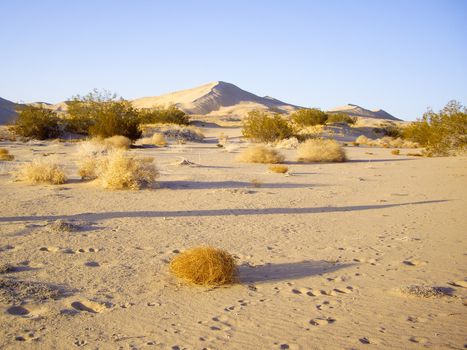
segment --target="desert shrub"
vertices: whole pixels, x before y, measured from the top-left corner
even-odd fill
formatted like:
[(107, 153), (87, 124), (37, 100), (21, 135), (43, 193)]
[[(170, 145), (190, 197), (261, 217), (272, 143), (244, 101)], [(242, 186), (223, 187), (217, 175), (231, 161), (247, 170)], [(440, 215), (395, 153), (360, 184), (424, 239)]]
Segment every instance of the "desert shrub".
[(188, 250), (174, 257), (170, 263), (170, 270), (172, 274), (188, 283), (193, 284), (211, 286), (215, 286), (229, 284), (236, 282), (237, 278), (237, 269), (234, 258), (227, 252), (223, 250), (211, 247), (196, 247)]
[(357, 137), (354, 142), (360, 145), (369, 145), (373, 140), (369, 138), (364, 135), (361, 135)]
[(58, 137), (61, 133), (60, 120), (58, 117), (56, 112), (42, 107), (26, 106), (20, 110), (18, 117), (12, 129), (14, 133), (27, 138), (32, 138), (42, 140)]
[(249, 163), (261, 163), (272, 164), (279, 163), (284, 161), (285, 157), (277, 151), (268, 147), (260, 145), (249, 147), (242, 151), (237, 157), (237, 161)]
[(174, 139), (181, 141), (191, 141), (200, 142), (204, 140), (204, 135), (201, 129), (197, 127), (193, 126), (185, 126), (174, 124), (168, 124), (166, 125), (155, 125), (157, 126), (150, 125), (146, 125), (145, 128), (146, 129), (145, 134), (149, 134), (158, 133), (164, 135), (165, 138)]
[(270, 165), (269, 168), (269, 170), (275, 173), (287, 173), (289, 169), (287, 166), (281, 165)]
[(355, 124), (357, 120), (357, 117), (351, 117), (348, 115), (344, 113), (328, 113), (326, 122), (327, 124), (338, 123)]
[(334, 140), (322, 139), (311, 139), (301, 144), (297, 149), (298, 161), (303, 162), (342, 162), (346, 160), (345, 152), (341, 145)]
[(93, 140), (80, 143), (77, 150), (77, 159), (78, 173), (82, 179), (93, 179), (97, 178), (97, 171), (102, 158), (108, 154), (109, 148), (100, 140), (96, 141), (94, 138)]
[(223, 146), (223, 150), (230, 153), (237, 151), (240, 147), (238, 144), (230, 143), (227, 144)]
[(308, 126), (321, 125), (325, 124), (328, 118), (327, 114), (319, 109), (314, 108), (310, 109), (301, 109), (293, 113), (291, 116), (292, 121), (301, 126)]
[(53, 161), (49, 159), (43, 158), (45, 159), (36, 159), (31, 162), (22, 164), (18, 169), (16, 173), (16, 177), (18, 180), (27, 182), (33, 184), (45, 183), (52, 184), (63, 184), (67, 179), (65, 174), (62, 168), (58, 164)]
[(140, 117), (141, 123), (147, 124), (166, 123), (170, 124), (189, 125), (189, 116), (184, 112), (173, 105), (172, 105), (167, 108), (160, 107), (153, 109), (145, 109), (140, 111)]
[(394, 155), (399, 155), (400, 154), (400, 150), (398, 149), (393, 149), (395, 150), (391, 150), (391, 154)]
[(152, 143), (157, 146), (163, 147), (167, 145), (167, 142), (164, 135), (160, 133), (155, 133), (152, 137)]
[(105, 138), (117, 135), (121, 135), (127, 137), (131, 140), (136, 140), (141, 136), (140, 121), (140, 113), (133, 107), (130, 102), (123, 99), (117, 99), (117, 96), (106, 91), (101, 92), (94, 90), (86, 96), (76, 96), (67, 102), (67, 109), (66, 122), (68, 131), (84, 134), (89, 134), (92, 136)]
[(125, 149), (129, 149), (131, 145), (131, 140), (128, 138), (124, 136), (118, 135), (114, 135), (116, 136), (109, 137), (104, 139), (103, 142), (106, 147), (110, 148)]
[(248, 116), (243, 120), (242, 131), (243, 136), (251, 140), (259, 142), (273, 142), (291, 137), (294, 133), (292, 126), (278, 114), (274, 114), (272, 115), (266, 112), (256, 110), (248, 113)]
[(402, 131), (401, 127), (398, 126), (392, 123), (386, 123), (382, 125), (381, 126), (378, 130), (381, 133), (385, 136), (391, 137), (394, 138), (399, 138), (401, 137), (403, 132)]
[(281, 140), (276, 143), (275, 147), (283, 149), (295, 149), (297, 148), (299, 144), (299, 139), (298, 141), (297, 137), (292, 137), (290, 138)]
[(116, 190), (123, 189), (128, 189), (137, 190), (145, 186), (148, 186), (154, 183), (158, 175), (158, 171), (153, 163), (153, 158), (149, 159), (140, 159), (129, 156), (122, 151), (113, 151), (97, 161), (96, 168), (94, 173), (104, 188)]
[(427, 156), (442, 156), (453, 155), (465, 152), (467, 147), (467, 108), (463, 106), (458, 102), (454, 101), (450, 101), (444, 108), (437, 113), (431, 110), (427, 111), (422, 118), (406, 127), (403, 132), (404, 137), (419, 144), (426, 149)]
[(4, 148), (0, 148), (0, 161), (10, 161), (14, 160), (14, 156), (10, 154), (9, 155), (9, 150), (8, 150)]

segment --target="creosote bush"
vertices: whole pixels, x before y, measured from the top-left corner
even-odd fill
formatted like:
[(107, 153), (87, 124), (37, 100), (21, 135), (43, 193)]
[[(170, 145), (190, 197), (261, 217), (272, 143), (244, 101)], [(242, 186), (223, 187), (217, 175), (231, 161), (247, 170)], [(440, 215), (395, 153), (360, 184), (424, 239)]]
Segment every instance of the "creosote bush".
[(53, 161), (49, 159), (43, 158), (45, 159), (36, 159), (29, 163), (22, 164), (18, 169), (16, 173), (16, 176), (18, 180), (34, 184), (46, 183), (49, 184), (61, 184), (65, 183), (67, 179), (64, 171), (58, 164)]
[(140, 117), (141, 123), (146, 124), (166, 123), (170, 124), (189, 125), (189, 116), (184, 112), (173, 105), (172, 105), (167, 108), (161, 107), (150, 109), (145, 109), (140, 111)]
[(288, 172), (289, 168), (287, 166), (283, 165), (270, 165), (269, 168), (269, 170), (275, 173), (279, 173), (283, 174)]
[(319, 109), (315, 108), (308, 108), (306, 109), (301, 109), (293, 113), (291, 116), (292, 121), (301, 126), (312, 126), (321, 124), (325, 124), (328, 118), (327, 114)]
[(14, 160), (14, 156), (10, 154), (9, 155), (9, 150), (4, 148), (0, 148), (0, 161), (10, 161)]
[(357, 117), (351, 117), (348, 115), (344, 113), (328, 113), (327, 116), (326, 124), (339, 123), (343, 123), (350, 124), (352, 125), (356, 123), (357, 119)]
[(43, 107), (27, 106), (19, 111), (18, 117), (12, 129), (15, 134), (28, 138), (43, 140), (51, 138), (55, 138), (59, 136), (61, 132), (61, 129), (59, 123), (60, 119), (58, 118), (57, 113), (49, 109)]
[(275, 164), (284, 161), (285, 157), (276, 150), (267, 147), (262, 145), (255, 145), (257, 146), (252, 146), (242, 151), (237, 157), (237, 161), (248, 163), (258, 163)]
[(231, 284), (237, 281), (237, 268), (233, 256), (223, 250), (207, 246), (205, 247), (197, 247), (189, 249), (174, 257), (170, 263), (170, 270), (172, 274), (188, 283), (192, 284), (208, 286), (215, 286)]
[(298, 161), (303, 162), (342, 162), (346, 160), (346, 156), (344, 150), (340, 144), (334, 140), (324, 139), (310, 139), (299, 145), (297, 151)]
[(278, 114), (270, 114), (266, 112), (257, 110), (249, 112), (247, 117), (243, 121), (242, 132), (243, 136), (251, 140), (259, 142), (273, 142), (291, 137), (294, 133), (294, 130), (290, 124)]

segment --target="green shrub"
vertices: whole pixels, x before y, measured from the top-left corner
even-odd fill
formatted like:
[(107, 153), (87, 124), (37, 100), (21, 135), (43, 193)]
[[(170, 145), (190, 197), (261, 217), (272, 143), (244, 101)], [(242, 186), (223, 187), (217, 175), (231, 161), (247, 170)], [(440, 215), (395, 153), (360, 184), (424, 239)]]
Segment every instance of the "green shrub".
[(422, 118), (412, 123), (404, 129), (403, 136), (408, 139), (418, 143), (426, 149), (427, 155), (432, 156), (443, 156), (452, 155), (466, 151), (467, 145), (467, 109), (456, 101), (450, 101), (444, 108), (437, 113), (431, 110), (427, 111)]
[(266, 112), (257, 110), (249, 112), (247, 117), (243, 121), (242, 134), (248, 139), (259, 142), (273, 142), (291, 137), (294, 133), (292, 126), (278, 114), (270, 114)]
[(87, 134), (96, 137), (108, 138), (117, 135), (125, 136), (131, 140), (135, 140), (141, 137), (140, 120), (139, 112), (133, 107), (130, 102), (123, 99), (117, 99), (116, 95), (105, 91), (101, 92), (94, 90), (84, 97), (78, 96), (68, 102), (67, 119), (67, 130), (73, 132)]
[(327, 115), (327, 119), (326, 124), (338, 123), (355, 124), (357, 120), (357, 117), (351, 117), (348, 115), (344, 113), (330, 113)]
[(140, 111), (141, 122), (145, 124), (166, 123), (170, 124), (189, 125), (189, 116), (184, 112), (176, 107), (177, 106), (172, 105), (167, 108), (160, 107), (155, 109), (149, 110), (144, 110)]
[(312, 126), (321, 124), (321, 125), (325, 124), (328, 118), (327, 114), (319, 109), (313, 108), (311, 109), (301, 109), (293, 113), (291, 116), (292, 121), (301, 126)]
[(379, 128), (374, 128), (375, 132), (384, 135), (382, 136), (387, 136), (395, 138), (402, 137), (402, 128), (397, 125), (390, 122), (382, 124)]
[(51, 138), (55, 138), (59, 136), (61, 132), (60, 123), (59, 125), (60, 120), (57, 115), (57, 113), (49, 109), (42, 107), (26, 106), (20, 110), (15, 124), (12, 128), (13, 132), (21, 136), (43, 140)]

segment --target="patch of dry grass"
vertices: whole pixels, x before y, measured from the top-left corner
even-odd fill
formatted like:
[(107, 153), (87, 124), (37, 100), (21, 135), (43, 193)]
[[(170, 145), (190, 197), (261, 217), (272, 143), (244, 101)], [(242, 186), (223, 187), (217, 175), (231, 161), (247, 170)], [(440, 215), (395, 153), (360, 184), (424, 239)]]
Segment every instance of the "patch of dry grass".
[(284, 161), (285, 157), (277, 151), (262, 145), (258, 145), (247, 148), (243, 151), (237, 156), (236, 160), (241, 162), (252, 163), (256, 163), (275, 164)]
[(237, 269), (234, 258), (227, 252), (223, 250), (211, 247), (196, 247), (187, 250), (173, 258), (170, 264), (170, 270), (172, 274), (188, 283), (192, 284), (208, 286), (216, 286), (235, 283), (237, 279)]
[(303, 162), (342, 162), (346, 160), (345, 152), (341, 145), (337, 142), (333, 140), (325, 139), (310, 139), (299, 145), (297, 151), (298, 161)]
[(16, 176), (18, 180), (26, 182), (33, 184), (45, 183), (52, 184), (61, 184), (65, 183), (67, 179), (64, 171), (58, 164), (53, 161), (49, 159), (36, 159), (31, 162), (23, 164), (19, 167), (16, 173)]
[(391, 150), (391, 154), (394, 155), (399, 155), (400, 154), (400, 150), (398, 149), (393, 149), (395, 150)]
[(0, 161), (10, 161), (14, 160), (14, 156), (10, 154), (9, 155), (9, 150), (4, 148), (0, 148)]
[(131, 145), (131, 140), (128, 138), (124, 136), (119, 135), (115, 135), (115, 136), (110, 137), (103, 140), (104, 145), (108, 147), (108, 148), (125, 149), (129, 149)]
[(287, 166), (283, 165), (270, 165), (269, 168), (269, 170), (275, 173), (279, 173), (283, 174), (288, 172), (289, 168)]
[(354, 143), (356, 143), (373, 147), (394, 148), (416, 148), (420, 146), (416, 143), (408, 140), (405, 140), (399, 137), (395, 138), (387, 136), (377, 139), (371, 139), (363, 135), (359, 135), (361, 136), (357, 137)]

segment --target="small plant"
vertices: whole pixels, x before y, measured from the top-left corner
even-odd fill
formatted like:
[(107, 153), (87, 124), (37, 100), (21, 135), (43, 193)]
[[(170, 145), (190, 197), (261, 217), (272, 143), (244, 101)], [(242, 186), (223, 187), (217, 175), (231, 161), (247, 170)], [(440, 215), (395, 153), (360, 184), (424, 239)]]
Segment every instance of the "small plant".
[(14, 160), (14, 156), (10, 154), (9, 155), (9, 150), (4, 148), (0, 148), (0, 161), (10, 161)]
[(138, 159), (127, 155), (122, 151), (114, 151), (98, 160), (94, 173), (104, 188), (116, 190), (127, 189), (137, 190), (143, 187), (153, 184), (159, 173), (153, 163), (153, 158), (149, 159)]
[(235, 283), (237, 279), (237, 269), (234, 258), (227, 252), (223, 250), (211, 247), (198, 247), (189, 249), (173, 258), (170, 263), (170, 270), (172, 274), (188, 283), (193, 284), (207, 286), (216, 286)]
[(124, 136), (118, 135), (114, 135), (116, 136), (109, 137), (104, 139), (103, 142), (105, 146), (109, 148), (124, 149), (129, 149), (131, 145), (131, 140), (128, 138)]
[(270, 165), (269, 168), (269, 170), (275, 173), (279, 173), (283, 174), (288, 172), (289, 168), (287, 166), (281, 165)]
[(154, 133), (152, 137), (152, 143), (157, 146), (161, 147), (165, 147), (167, 144), (167, 142), (164, 135), (160, 133)]
[(327, 116), (326, 124), (339, 123), (351, 124), (352, 125), (356, 123), (357, 121), (357, 117), (351, 117), (348, 115), (344, 113), (328, 113)]
[(322, 139), (310, 139), (299, 146), (297, 150), (298, 161), (303, 162), (342, 162), (346, 160), (346, 156), (344, 150), (340, 144), (334, 140)]
[(391, 149), (391, 154), (394, 155), (399, 155), (400, 154), (400, 150), (398, 149), (393, 149), (392, 151)]
[(291, 137), (294, 133), (292, 126), (287, 121), (277, 114), (272, 115), (263, 111), (251, 111), (243, 121), (242, 132), (243, 136), (251, 140), (259, 142), (273, 142)]
[(42, 107), (26, 106), (20, 110), (18, 117), (12, 129), (15, 134), (28, 138), (32, 138), (42, 140), (59, 137), (61, 130), (59, 123), (60, 119), (58, 118), (57, 113), (49, 109)]
[(53, 161), (46, 159), (36, 159), (29, 163), (23, 164), (17, 171), (16, 176), (18, 180), (27, 182), (33, 184), (45, 183), (52, 184), (61, 184), (65, 183), (67, 179), (65, 174), (62, 168), (58, 164)]
[(327, 114), (319, 109), (315, 108), (309, 109), (301, 109), (293, 113), (291, 116), (292, 121), (301, 126), (308, 126), (321, 125), (325, 124), (328, 118)]
[(256, 145), (258, 146), (253, 146), (246, 149), (239, 154), (236, 159), (241, 162), (252, 163), (258, 163), (275, 164), (284, 161), (285, 157), (277, 151), (273, 149), (260, 145)]

